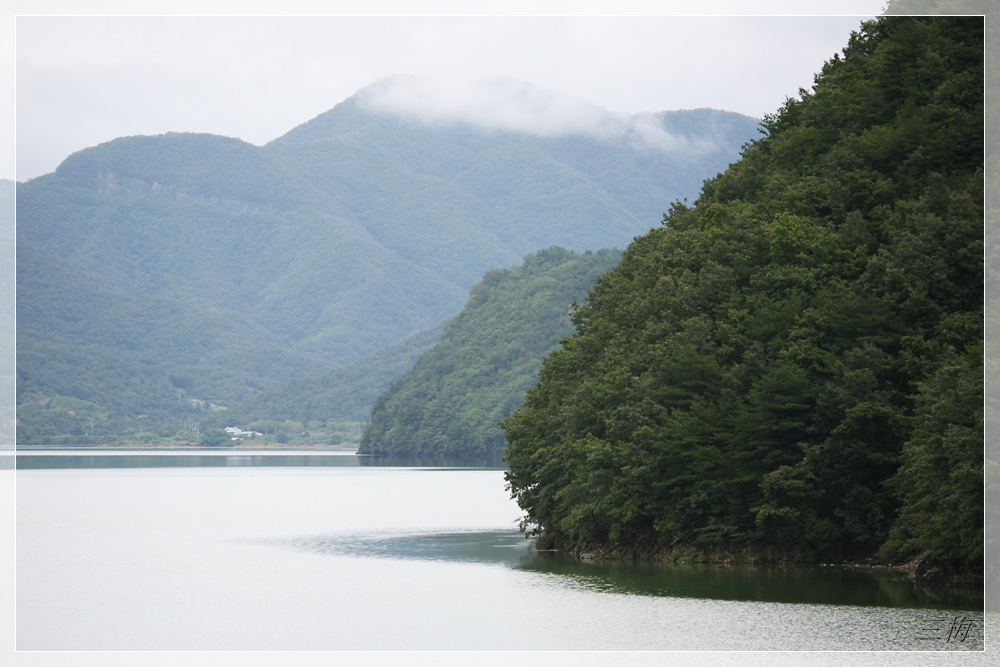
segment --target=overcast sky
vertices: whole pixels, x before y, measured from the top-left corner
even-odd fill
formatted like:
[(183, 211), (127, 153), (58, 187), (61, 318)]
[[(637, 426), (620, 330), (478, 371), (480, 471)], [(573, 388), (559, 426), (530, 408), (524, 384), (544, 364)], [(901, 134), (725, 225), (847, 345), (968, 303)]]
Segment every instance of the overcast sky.
[[(845, 46), (851, 32), (882, 9), (883, 0), (842, 0), (838, 2), (630, 2), (576, 4), (595, 16), (312, 16), (316, 3), (241, 2), (241, 11), (256, 14), (301, 14), (297, 16), (225, 16), (232, 3), (159, 3), (82, 2), (17, 2), (5, 26), (16, 26), (16, 69), (6, 54), (4, 76), (12, 81), (16, 70), (16, 113), (8, 101), (3, 119), (16, 118), (16, 179), (21, 181), (50, 172), (70, 153), (122, 136), (177, 131), (214, 133), (261, 145), (342, 102), (362, 88), (391, 75), (431, 76), (471, 95), (480, 88), (470, 83), (486, 79), (520, 80), (584, 100), (616, 113), (632, 113), (711, 107), (759, 117), (777, 110), (784, 99), (811, 85), (822, 64)], [(450, 14), (472, 7), (489, 12), (493, 4), (407, 3), (408, 12)], [(322, 3), (326, 14), (336, 7), (347, 14), (377, 7), (390, 10), (392, 4)], [(213, 16), (121, 16), (139, 7), (149, 12), (217, 14)], [(523, 4), (523, 11), (553, 14), (549, 4)], [(15, 178), (13, 160), (3, 159), (0, 178)], [(694, 12), (693, 4), (711, 16), (655, 16), (651, 14)], [(519, 2), (496, 4), (505, 13), (518, 12)], [(460, 110), (477, 104), (452, 99)], [(803, 7), (820, 15), (800, 16)], [(2, 154), (13, 155), (12, 139)], [(58, 16), (60, 6), (75, 16)]]

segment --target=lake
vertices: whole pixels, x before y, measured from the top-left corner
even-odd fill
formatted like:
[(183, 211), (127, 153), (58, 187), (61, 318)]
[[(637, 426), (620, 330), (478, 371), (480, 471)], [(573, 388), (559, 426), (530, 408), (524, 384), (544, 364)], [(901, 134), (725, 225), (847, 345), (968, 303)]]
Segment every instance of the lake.
[(837, 567), (739, 567), (587, 564), (533, 551), (516, 527), (520, 512), (505, 490), (502, 468), (443, 462), (422, 466), (360, 458), (348, 452), (284, 451), (109, 451), (18, 452), (16, 459), (16, 644), (20, 651), (224, 650), (589, 651), (725, 651), (830, 650), (983, 651), (984, 619), (981, 599), (934, 596), (894, 573)]

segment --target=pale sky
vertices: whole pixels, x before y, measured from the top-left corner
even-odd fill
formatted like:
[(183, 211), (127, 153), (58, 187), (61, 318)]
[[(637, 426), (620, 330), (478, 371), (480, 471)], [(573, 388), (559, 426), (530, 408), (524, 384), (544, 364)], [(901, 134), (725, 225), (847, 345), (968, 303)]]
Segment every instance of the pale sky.
[[(507, 78), (572, 96), (619, 114), (710, 107), (762, 117), (810, 85), (824, 62), (843, 49), (852, 31), (881, 10), (885, 0), (795, 1), (578, 2), (572, 5), (581, 16), (565, 15), (566, 3), (526, 2), (481, 3), (273, 2), (147, 2), (14, 0), (12, 14), (4, 14), (3, 35), (16, 34), (16, 50), (4, 56), (2, 76), (15, 95), (4, 98), (0, 115), (11, 132), (3, 141), (0, 178), (16, 178), (19, 182), (50, 172), (71, 153), (122, 136), (169, 132), (204, 132), (239, 138), (260, 146), (333, 107), (366, 86), (392, 75), (429, 76), (458, 83)], [(234, 6), (245, 16), (228, 16)]]

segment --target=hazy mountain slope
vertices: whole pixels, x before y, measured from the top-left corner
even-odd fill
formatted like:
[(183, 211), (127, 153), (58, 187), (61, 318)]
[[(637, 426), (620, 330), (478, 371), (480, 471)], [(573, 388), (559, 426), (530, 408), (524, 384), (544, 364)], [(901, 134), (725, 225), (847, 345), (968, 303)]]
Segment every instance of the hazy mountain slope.
[[(485, 268), (511, 265), (530, 251), (551, 243), (561, 243), (579, 250), (622, 243), (657, 221), (642, 220), (623, 203), (607, 195), (596, 181), (548, 153), (553, 141), (516, 133), (497, 134), (466, 126), (433, 126), (407, 118), (364, 113), (350, 99), (336, 109), (266, 146), (280, 154), (299, 149), (304, 136), (311, 140), (310, 165), (321, 186), (339, 188), (354, 193), (355, 215), (377, 240), (408, 259), (431, 262), (433, 267), (455, 267), (468, 287), (480, 278)], [(482, 247), (494, 259), (484, 264), (468, 254), (468, 247)], [(597, 161), (605, 158), (595, 152), (590, 157)], [(443, 211), (454, 211), (454, 215), (442, 216)], [(594, 140), (588, 146), (597, 152)]]
[(309, 377), (294, 381), (278, 389), (260, 395), (232, 408), (230, 422), (245, 423), (262, 419), (279, 421), (288, 420), (307, 423), (311, 421), (346, 421), (367, 422), (377, 397), (395, 381), (411, 369), (421, 354), (438, 341), (444, 327), (442, 323), (382, 349), (365, 358), (317, 377)]
[[(664, 130), (677, 140), (668, 149), (628, 136), (603, 137), (581, 132), (548, 136), (483, 128), (461, 123), (430, 123), (414, 118), (363, 109), (367, 89), (324, 114), (296, 128), (265, 147), (281, 155), (307, 155), (313, 166), (309, 171), (324, 188), (366, 195), (355, 199), (355, 211), (373, 233), (396, 250), (408, 255), (425, 253), (426, 233), (411, 239), (411, 225), (441, 224), (434, 208), (429, 216), (411, 206), (425, 198), (400, 195), (413, 177), (419, 190), (445, 197), (449, 206), (464, 207), (479, 229), (497, 236), (516, 256), (490, 266), (506, 266), (534, 250), (554, 244), (577, 251), (617, 246), (657, 224), (671, 201), (696, 194), (704, 179), (715, 175), (738, 157), (741, 144), (758, 137), (758, 121), (743, 115), (706, 109), (647, 114), (643, 124)], [(470, 277), (473, 282), (483, 273), (477, 266)]]
[[(283, 170), (257, 158), (259, 150), (241, 142), (200, 135), (167, 135), (118, 140), (72, 156), (54, 173), (20, 186), (18, 235), (41, 250), (85, 268), (139, 296), (176, 298), (194, 305), (218, 308), (250, 329), (271, 335), (288, 347), (304, 346), (331, 363), (345, 363), (410, 333), (440, 321), (460, 305), (467, 288), (410, 263), (377, 243), (355, 219), (339, 215), (327, 196), (284, 176)], [(190, 175), (177, 166), (177, 153), (193, 164), (222, 162), (226, 167), (207, 174), (200, 166)], [(372, 309), (394, 310), (390, 323)], [(360, 333), (340, 337), (354, 324)], [(417, 308), (393, 308), (406, 303), (418, 304)], [(335, 342), (323, 345), (324, 333)], [(159, 173), (149, 166), (164, 165)]]
[[(19, 344), (37, 349), (48, 331), (59, 331), (61, 345), (90, 345), (184, 380), (186, 396), (226, 405), (278, 387), (291, 377), (317, 376), (352, 363), (445, 320), (461, 308), (470, 288), (488, 268), (511, 266), (530, 251), (556, 244), (575, 249), (622, 246), (655, 224), (672, 200), (693, 194), (702, 181), (734, 160), (741, 144), (756, 134), (756, 121), (736, 114), (702, 111), (658, 114), (655, 121), (665, 127), (699, 117), (705, 132), (684, 129), (700, 140), (682, 140), (675, 151), (654, 150), (627, 138), (571, 134), (554, 137), (454, 123), (433, 123), (363, 108), (353, 98), (261, 148), (226, 137), (173, 133), (152, 137), (124, 137), (70, 156), (51, 174), (18, 185), (18, 240), (31, 250), (18, 265), (18, 278), (30, 285), (19, 326)], [(62, 373), (47, 372), (45, 355), (24, 355), (19, 371), (47, 381), (31, 385), (37, 400), (73, 394)], [(51, 308), (84, 286), (124, 305), (66, 311)], [(96, 397), (112, 413), (129, 413), (110, 392)], [(160, 399), (141, 398), (138, 403), (160, 405)], [(81, 271), (88, 280), (71, 284)]]
[[(22, 241), (17, 248), (18, 265), (32, 270), (19, 270), (17, 289), (18, 317), (18, 399), (21, 404), (47, 403), (48, 399), (65, 396), (108, 407), (98, 413), (121, 420), (141, 413), (161, 417), (190, 410), (190, 398), (245, 397), (267, 386), (311, 372), (318, 362), (263, 338), (224, 313), (159, 297), (138, 297), (87, 272), (55, 260)], [(61, 423), (82, 423), (93, 417), (89, 410), (78, 410), (79, 414), (52, 417)], [(50, 436), (62, 434), (60, 428), (36, 426), (29, 433)]]

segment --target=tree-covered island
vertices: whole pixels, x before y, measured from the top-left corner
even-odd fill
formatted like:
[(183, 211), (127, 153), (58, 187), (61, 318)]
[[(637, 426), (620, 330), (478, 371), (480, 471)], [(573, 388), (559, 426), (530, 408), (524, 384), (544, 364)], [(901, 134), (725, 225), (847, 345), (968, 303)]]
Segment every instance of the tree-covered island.
[(504, 421), (509, 488), (542, 546), (589, 554), (701, 558), (709, 560), (827, 562), (871, 559), (885, 564), (923, 560), (974, 574), (983, 564), (983, 140), (983, 17), (883, 17), (864, 24), (816, 77), (814, 86), (764, 120), (761, 138), (745, 147), (741, 159), (705, 185), (695, 203), (675, 203), (659, 227), (633, 241), (617, 267), (599, 278), (586, 303), (572, 314), (577, 332), (546, 358), (538, 382), (512, 417)]

